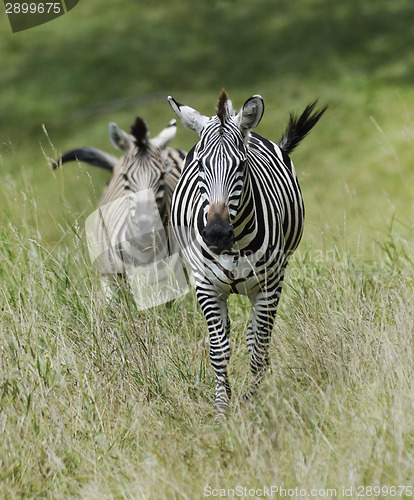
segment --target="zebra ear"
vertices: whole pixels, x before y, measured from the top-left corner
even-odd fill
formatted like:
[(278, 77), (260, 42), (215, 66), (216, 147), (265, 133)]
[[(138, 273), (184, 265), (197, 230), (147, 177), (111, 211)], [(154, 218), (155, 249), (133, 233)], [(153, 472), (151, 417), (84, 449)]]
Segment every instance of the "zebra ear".
[(196, 132), (200, 135), (209, 118), (201, 114), (197, 111), (190, 107), (179, 103), (170, 96), (169, 95), (168, 99), (171, 106), (173, 110), (176, 114), (182, 123), (185, 127)]
[(125, 152), (126, 154), (131, 149), (133, 145), (133, 141), (132, 137), (123, 130), (115, 123), (109, 123), (109, 136), (112, 143), (115, 148)]
[(164, 149), (173, 138), (175, 137), (177, 129), (176, 120), (174, 119), (169, 122), (168, 126), (161, 131), (158, 135), (150, 140), (153, 145), (160, 149)]
[(262, 97), (259, 95), (254, 95), (246, 101), (241, 110), (238, 114), (235, 119), (236, 123), (239, 127), (243, 134), (246, 134), (250, 130), (256, 127), (259, 123), (263, 115), (264, 111), (264, 103)]

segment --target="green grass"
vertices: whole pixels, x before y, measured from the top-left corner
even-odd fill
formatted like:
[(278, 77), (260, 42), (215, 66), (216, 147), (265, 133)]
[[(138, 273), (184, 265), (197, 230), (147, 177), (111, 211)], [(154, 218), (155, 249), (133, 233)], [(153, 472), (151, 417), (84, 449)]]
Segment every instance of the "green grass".
[[(104, 8), (101, 1), (88, 0), (58, 20), (19, 34), (12, 34), (4, 15), (0, 20), (0, 312), (0, 498), (139, 498), (160, 499), (203, 498), (205, 485), (214, 488), (281, 486), (287, 488), (335, 488), (342, 499), (342, 488), (374, 485), (414, 485), (413, 316), (413, 173), (411, 169), (414, 123), (412, 3), (406, 0), (366, 2), (317, 0), (199, 1), (179, 0), (138, 4), (121, 0)], [(299, 112), (316, 97), (330, 109), (293, 156), (304, 195), (307, 213), (304, 240), (289, 267), (271, 345), (272, 370), (264, 382), (255, 406), (239, 409), (237, 403), (249, 383), (248, 358), (245, 340), (249, 309), (244, 297), (230, 297), (232, 354), (229, 378), (234, 392), (231, 415), (220, 427), (215, 426), (213, 377), (209, 366), (207, 328), (192, 292), (171, 306), (141, 312), (126, 293), (107, 304), (99, 277), (91, 269), (84, 239), (84, 218), (94, 210), (108, 177), (105, 172), (74, 164), (52, 173), (47, 160), (70, 148), (88, 145), (111, 151), (106, 126), (112, 120), (127, 129), (137, 113), (145, 118), (154, 136), (174, 116), (165, 99), (168, 94), (210, 115), (223, 86), (239, 108), (250, 95), (262, 93), (267, 108), (257, 132), (275, 141), (281, 136), (290, 111)], [(174, 144), (188, 150), (197, 138), (180, 126)]]
[(145, 312), (138, 311), (128, 295), (118, 297), (108, 306), (98, 277), (91, 272), (82, 241), (73, 233), (71, 249), (60, 247), (58, 257), (51, 255), (38, 240), (35, 232), (10, 226), (3, 230), (0, 247), (2, 265), (0, 387), (1, 468), (0, 497), (5, 498), (203, 498), (204, 488), (234, 488), (238, 485), (256, 489), (268, 484), (290, 488), (346, 488), (368, 485), (412, 485), (414, 465), (414, 399), (411, 380), (414, 375), (412, 327), (414, 317), (412, 264), (402, 242), (395, 243), (392, 232), (369, 259), (352, 255), (335, 245), (322, 252), (309, 246), (292, 260), (271, 347), (272, 370), (265, 381), (254, 408), (238, 409), (237, 402), (249, 382), (248, 359), (244, 339), (248, 321), (248, 307), (243, 297), (231, 298), (232, 348), (230, 376), (234, 397), (230, 418), (216, 428), (212, 408), (214, 397), (213, 378), (209, 368), (207, 330), (192, 293), (167, 308), (163, 307)]

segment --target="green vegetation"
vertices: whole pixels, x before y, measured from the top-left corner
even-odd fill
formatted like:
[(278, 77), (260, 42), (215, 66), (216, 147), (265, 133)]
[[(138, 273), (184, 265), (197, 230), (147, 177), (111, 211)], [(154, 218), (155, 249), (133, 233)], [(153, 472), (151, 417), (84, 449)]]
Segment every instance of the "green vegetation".
[[(322, 233), (343, 231), (346, 213), (346, 229), (353, 242), (368, 231), (367, 244), (394, 212), (406, 222), (410, 219), (413, 178), (410, 163), (413, 135), (413, 92), (411, 84), (414, 70), (414, 60), (410, 51), (414, 36), (411, 24), (414, 7), (408, 0), (365, 2), (350, 0), (343, 4), (326, 0), (276, 1), (266, 0), (233, 2), (229, 0), (157, 2), (136, 6), (125, 0), (104, 8), (97, 0), (82, 2), (65, 16), (43, 26), (13, 35), (4, 16), (1, 20), (0, 166), (3, 176), (8, 174), (20, 182), (22, 174), (33, 190), (41, 215), (39, 223), (47, 239), (58, 240), (61, 236), (52, 219), (62, 220), (61, 206), (64, 201), (79, 214), (94, 204), (107, 177), (106, 173), (68, 167), (63, 173), (51, 174), (41, 150), (42, 145), (48, 158), (56, 155), (42, 129), (44, 123), (55, 148), (60, 152), (84, 144), (111, 150), (107, 137), (107, 123), (114, 120), (127, 129), (137, 114), (145, 117), (154, 135), (174, 116), (165, 98), (170, 94), (207, 114), (212, 114), (221, 88), (225, 86), (236, 106), (240, 106), (251, 94), (262, 93), (267, 110), (257, 132), (276, 141), (280, 137), (290, 111), (300, 112), (309, 101), (318, 98), (331, 107), (323, 120), (293, 156), (300, 176), (308, 213), (307, 236), (317, 239)], [(196, 139), (191, 132), (180, 129), (175, 144), (188, 150)], [(92, 174), (94, 190), (84, 178)]]
[(237, 408), (237, 401), (248, 385), (248, 358), (245, 341), (249, 310), (243, 297), (232, 296), (232, 357), (230, 375), (235, 396), (229, 420), (216, 428), (212, 411), (214, 397), (213, 380), (209, 367), (207, 330), (192, 293), (168, 308), (162, 307), (144, 313), (137, 310), (128, 296), (120, 296), (108, 306), (98, 277), (91, 274), (81, 241), (73, 234), (72, 251), (62, 247), (55, 258), (29, 233), (10, 226), (3, 232), (0, 247), (2, 266), (2, 293), (0, 425), (1, 498), (203, 498), (204, 488), (234, 488), (238, 485), (250, 488), (277, 485), (287, 488), (336, 488), (339, 496), (343, 488), (373, 485), (412, 485), (414, 465), (414, 396), (411, 385), (414, 372), (412, 326), (414, 317), (412, 264), (391, 239), (383, 248), (378, 247), (375, 262), (353, 257), (340, 250), (321, 253), (309, 247), (293, 259), (271, 347), (272, 371), (266, 379), (256, 408)]
[[(0, 498), (204, 498), (204, 487), (219, 488), (282, 486), (286, 488), (335, 488), (342, 499), (342, 488), (374, 485), (414, 485), (413, 296), (412, 200), (414, 176), (411, 166), (414, 126), (413, 4), (407, 0), (384, 1), (272, 0), (157, 1), (140, 5), (123, 0), (110, 4), (87, 0), (61, 18), (27, 32), (12, 34), (5, 16), (0, 19), (0, 298)], [(84, 238), (83, 220), (94, 208), (109, 175), (84, 165), (68, 165), (54, 174), (46, 161), (73, 147), (88, 145), (111, 151), (106, 126), (112, 120), (127, 129), (137, 114), (146, 119), (154, 136), (173, 116), (165, 98), (168, 94), (210, 115), (223, 86), (238, 107), (255, 92), (263, 95), (267, 109), (257, 132), (277, 141), (292, 111), (298, 113), (317, 96), (330, 110), (293, 155), (308, 212), (304, 241), (291, 262), (271, 346), (272, 371), (266, 380), (255, 408), (236, 407), (249, 379), (245, 338), (249, 309), (243, 297), (231, 297), (232, 339), (231, 383), (234, 391), (233, 412), (221, 427), (214, 426), (212, 374), (209, 367), (207, 328), (192, 293), (171, 305), (142, 313), (126, 293), (108, 305), (98, 276), (90, 269)], [(197, 138), (180, 126), (174, 145), (188, 150)]]

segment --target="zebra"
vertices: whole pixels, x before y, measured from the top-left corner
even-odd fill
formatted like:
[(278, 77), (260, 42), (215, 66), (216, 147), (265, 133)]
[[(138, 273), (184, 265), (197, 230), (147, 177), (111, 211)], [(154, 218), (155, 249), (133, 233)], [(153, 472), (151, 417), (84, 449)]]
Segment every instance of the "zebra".
[(209, 355), (215, 378), (215, 408), (217, 418), (224, 417), (228, 411), (231, 395), (227, 372), (230, 355), (229, 333), (230, 329), (227, 300), (231, 293), (247, 295), (252, 305), (251, 321), (247, 330), (247, 342), (252, 380), (242, 400), (251, 400), (269, 366), (268, 348), (286, 268), (289, 259), (301, 240), (304, 221), (304, 205), (293, 163), (288, 156), (319, 120), (327, 107), (315, 112), (316, 101), (307, 106), (299, 118), (292, 114), (285, 132), (277, 144), (250, 131), (259, 124), (265, 109), (261, 95), (254, 95), (245, 102), (240, 112), (236, 112), (224, 89), (219, 98), (215, 116), (207, 117), (190, 107), (179, 103), (170, 96), (169, 103), (184, 126), (198, 133), (200, 140), (187, 155), (181, 176), (173, 196), (171, 221), (186, 260), (194, 273), (197, 299), (207, 322), (210, 342)]
[[(127, 157), (137, 146), (146, 151), (145, 157), (153, 154), (153, 148), (147, 148), (147, 144), (159, 149), (165, 164), (165, 170), (166, 202), (163, 208), (160, 202), (161, 209), (160, 214), (165, 226), (169, 220), (171, 197), (181, 173), (182, 165), (187, 152), (166, 146), (176, 135), (176, 120), (171, 120), (166, 128), (161, 131), (156, 137), (149, 139), (149, 134), (147, 126), (142, 118), (137, 117), (131, 128), (131, 134), (129, 134), (113, 122), (109, 124), (109, 138), (115, 148), (122, 151), (124, 155), (120, 158), (93, 147), (83, 147), (70, 150), (51, 164), (54, 170), (71, 161), (85, 162), (89, 164), (109, 171), (113, 174), (109, 180), (99, 204), (101, 206), (138, 189), (133, 180), (137, 175), (132, 175), (121, 180), (124, 170), (132, 171), (134, 169), (139, 169), (140, 163), (128, 163)], [(133, 133), (138, 134), (137, 138)], [(160, 162), (157, 157), (156, 162)]]
[[(85, 162), (91, 165), (102, 168), (111, 172), (112, 173), (120, 158), (93, 147), (81, 147), (69, 151), (63, 155), (56, 161), (52, 162), (52, 166), (53, 170), (61, 167), (63, 163), (74, 161)], [(126, 155), (133, 149), (134, 143), (134, 138), (122, 129), (115, 123), (112, 122), (109, 125), (109, 137), (111, 142), (115, 148), (120, 150)]]
[[(163, 231), (169, 222), (172, 195), (181, 173), (181, 169), (186, 152), (182, 150), (169, 148), (167, 144), (174, 138), (177, 128), (175, 119), (154, 138), (150, 139), (147, 125), (142, 118), (137, 117), (128, 134), (112, 122), (109, 127), (110, 138), (115, 147), (123, 151), (124, 155), (120, 159), (94, 148), (79, 148), (68, 152), (52, 165), (56, 168), (67, 161), (78, 160), (112, 171), (112, 175), (99, 202), (98, 209), (86, 220), (86, 228), (89, 249), (94, 266), (105, 276), (114, 275), (126, 276), (128, 269), (148, 263), (154, 256), (154, 252), (148, 249), (150, 237), (153, 238), (155, 232), (162, 250), (158, 250), (158, 255), (167, 252), (167, 244)], [(105, 283), (105, 289), (109, 298), (113, 295)], [(150, 191), (151, 197), (141, 195)], [(157, 220), (161, 222), (157, 227)]]

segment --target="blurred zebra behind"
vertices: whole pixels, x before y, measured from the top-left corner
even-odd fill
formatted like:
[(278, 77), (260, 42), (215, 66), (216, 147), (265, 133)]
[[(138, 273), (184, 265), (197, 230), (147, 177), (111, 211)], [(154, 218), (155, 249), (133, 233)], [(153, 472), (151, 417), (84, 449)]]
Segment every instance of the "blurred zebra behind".
[[(163, 280), (161, 276), (164, 271), (162, 262), (154, 268), (155, 261), (167, 261), (172, 251), (172, 246), (168, 234), (164, 230), (169, 221), (172, 195), (181, 173), (182, 166), (186, 153), (182, 150), (166, 147), (176, 134), (176, 121), (172, 120), (157, 136), (151, 139), (147, 125), (142, 118), (137, 117), (128, 134), (112, 122), (109, 127), (110, 138), (113, 145), (124, 153), (119, 159), (114, 156), (95, 148), (87, 147), (74, 149), (63, 155), (52, 165), (54, 169), (67, 162), (77, 160), (108, 170), (112, 173), (95, 212), (86, 221), (87, 238), (91, 259), (95, 268), (105, 276), (121, 275), (130, 278), (139, 269), (140, 277), (135, 276), (136, 289), (140, 287), (136, 280), (143, 279), (142, 272), (146, 266), (149, 274), (157, 272), (157, 283)], [(108, 296), (113, 295), (106, 285)], [(158, 303), (163, 300), (160, 296)]]

